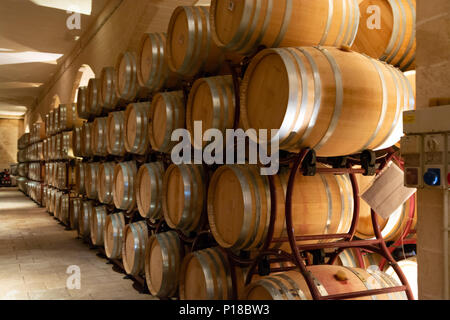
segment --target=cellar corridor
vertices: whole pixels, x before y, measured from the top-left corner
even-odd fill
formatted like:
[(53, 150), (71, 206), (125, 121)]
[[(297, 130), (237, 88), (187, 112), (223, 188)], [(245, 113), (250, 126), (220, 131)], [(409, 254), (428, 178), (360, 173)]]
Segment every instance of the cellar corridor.
[[(58, 299), (67, 300), (71, 299), (82, 300), (149, 300), (154, 298), (147, 294), (140, 294), (133, 287), (133, 281), (122, 279), (124, 275), (113, 271), (112, 266), (106, 263), (105, 259), (97, 256), (95, 250), (91, 250), (76, 237), (76, 231), (68, 231), (46, 212), (45, 208), (40, 208), (15, 188), (0, 188), (0, 300), (53, 300)], [(77, 268), (67, 269), (71, 266), (78, 266), (80, 271), (80, 289), (68, 289), (67, 284), (69, 276), (69, 286), (76, 285), (75, 273), (66, 273)]]

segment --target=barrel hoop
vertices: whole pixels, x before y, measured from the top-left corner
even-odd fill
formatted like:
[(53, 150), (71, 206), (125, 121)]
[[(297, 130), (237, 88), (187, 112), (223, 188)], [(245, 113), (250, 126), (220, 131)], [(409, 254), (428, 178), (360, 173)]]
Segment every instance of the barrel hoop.
[[(281, 280), (276, 278), (277, 277), (269, 277), (271, 276), (267, 277), (266, 276), (265, 280), (268, 280), (276, 284), (279, 288), (280, 293), (288, 300), (296, 300), (295, 298), (295, 294), (294, 292), (294, 296), (291, 291)], [(277, 276), (281, 278), (281, 274), (277, 275)]]
[(170, 246), (169, 239), (166, 233), (162, 233), (155, 236), (157, 240), (160, 245), (162, 258), (162, 262), (163, 266), (162, 270), (163, 272), (161, 286), (160, 291), (159, 289), (160, 294), (164, 293), (168, 293), (168, 285), (170, 280), (174, 281), (176, 279), (170, 279), (170, 268), (173, 261), (173, 257), (170, 253), (169, 248)]
[(347, 17), (347, 1), (349, 0), (342, 0), (340, 1), (342, 4), (342, 17), (340, 26), (338, 34), (333, 45), (335, 47), (337, 47), (339, 43), (338, 41), (341, 36), (343, 36), (343, 41), (345, 38), (345, 37), (343, 33), (344, 31), (345, 24)]
[(164, 86), (169, 75), (167, 66), (165, 60), (165, 43), (164, 45), (165, 34), (158, 33), (155, 35), (154, 33), (153, 37), (156, 41), (156, 43), (153, 47), (153, 59), (157, 58), (156, 59), (157, 65), (158, 66), (155, 72), (155, 79), (152, 79), (152, 85), (150, 86), (152, 90), (157, 90)]
[(404, 67), (401, 68), (404, 70), (408, 70), (411, 65), (412, 65), (415, 60), (415, 58), (416, 54), (414, 53), (411, 58), (404, 66)]
[[(194, 255), (198, 260), (202, 268), (202, 269), (206, 283), (206, 287), (207, 299), (210, 300), (223, 299), (222, 290), (219, 290), (219, 296), (216, 298), (214, 295), (214, 281), (212, 272), (209, 267), (205, 253), (206, 251), (210, 249), (205, 249), (207, 250), (196, 252), (194, 252)], [(214, 267), (217, 271), (219, 267), (216, 260), (215, 260), (211, 258), (210, 259)], [(221, 286), (221, 284), (219, 280), (217, 285)]]
[(284, 13), (283, 21), (279, 32), (272, 46), (273, 47), (279, 47), (281, 43), (284, 38), (289, 26), (292, 17), (293, 7), (293, 0), (285, 0), (286, 6)]
[[(407, 1), (411, 11), (412, 17), (412, 21), (413, 27), (411, 33), (410, 39), (406, 49), (403, 55), (397, 63), (397, 66), (401, 66), (402, 63), (407, 56), (410, 52), (413, 46), (415, 40), (416, 34), (416, 11), (414, 6), (411, 0), (405, 0)], [(406, 25), (405, 28), (406, 30)]]
[(277, 288), (272, 280), (273, 279), (264, 278), (259, 280), (255, 283), (249, 287), (249, 290), (255, 287), (256, 286), (260, 286), (267, 290), (274, 301), (275, 300), (286, 300), (284, 294), (284, 293), (281, 288)]
[[(295, 62), (294, 67), (295, 69), (299, 69), (300, 73), (300, 80), (302, 84), (302, 97), (300, 103), (299, 114), (295, 117), (288, 119), (290, 120), (295, 119), (294, 127), (291, 127), (291, 131), (295, 134), (290, 134), (283, 142), (283, 144), (289, 144), (291, 140), (296, 137), (296, 133), (300, 130), (303, 123), (305, 119), (306, 111), (307, 113), (309, 91), (308, 88), (308, 80), (306, 68), (302, 60), (298, 56), (295, 52), (295, 50), (291, 48), (287, 48), (286, 50), (293, 58)], [(297, 74), (296, 72), (292, 74), (295, 76)], [(283, 55), (285, 54), (283, 51)]]
[(353, 258), (353, 256), (349, 254), (347, 250), (343, 250), (338, 256), (341, 261), (343, 266), (347, 267), (356, 267), (356, 263)]
[[(221, 269), (225, 272), (226, 282), (227, 295), (229, 295), (224, 299), (229, 299), (232, 297), (233, 293), (233, 286), (230, 269), (232, 266), (229, 265), (229, 261), (227, 260), (227, 256), (224, 255), (223, 251), (217, 248), (217, 249), (207, 249), (208, 255), (212, 256), (215, 261), (217, 261), (217, 265), (218, 264), (223, 266), (223, 268), (218, 268), (218, 273), (220, 273)], [(216, 260), (216, 257), (218, 257), (219, 261)]]
[[(195, 6), (194, 9), (200, 11), (198, 12), (199, 16), (199, 23), (202, 27), (202, 28), (199, 33), (199, 35), (201, 35), (206, 32), (206, 48), (201, 48), (201, 46), (199, 46), (199, 50), (206, 58), (202, 58), (200, 70), (204, 69), (207, 62), (207, 57), (209, 57), (211, 49), (211, 46), (212, 40), (210, 36), (211, 34), (211, 27), (209, 17), (209, 12), (207, 7), (203, 6)], [(206, 30), (203, 30), (203, 18), (205, 21), (205, 26)], [(203, 14), (201, 14), (201, 11), (203, 11)]]
[(334, 175), (337, 185), (338, 185), (341, 202), (341, 208), (340, 219), (338, 227), (337, 232), (340, 232), (344, 219), (346, 206), (345, 205), (345, 196), (343, 188), (341, 184), (341, 177), (337, 175)]
[[(377, 288), (371, 285), (370, 282), (367, 281), (366, 277), (357, 270), (357, 269), (345, 266), (342, 266), (346, 269), (351, 272), (360, 279), (360, 280), (366, 288), (368, 290), (370, 290), (377, 289)], [(378, 300), (378, 298), (376, 295), (372, 295), (371, 298), (373, 300)], [(370, 271), (365, 270), (368, 272)]]
[(347, 20), (347, 25), (345, 34), (341, 42), (339, 43), (344, 44), (348, 44), (350, 40), (349, 41), (349, 37), (351, 37), (352, 25), (353, 27), (356, 23), (355, 19), (356, 15), (356, 11), (354, 7), (354, 0), (346, 0), (349, 13), (349, 17)]
[[(240, 45), (242, 41), (242, 37), (245, 31), (248, 24), (248, 21), (251, 17), (252, 10), (251, 3), (245, 3), (245, 4), (240, 23), (235, 35), (227, 44), (221, 43), (221, 46), (224, 46), (228, 50), (237, 51), (243, 48)], [(210, 9), (211, 21), (213, 21), (215, 30), (215, 18), (211, 18), (214, 16), (217, 9), (216, 2), (212, 1)], [(255, 4), (258, 5), (259, 1)]]
[(393, 60), (397, 55), (405, 39), (406, 29), (406, 13), (402, 1), (398, 1), (398, 4), (400, 8), (401, 20), (401, 27), (402, 25), (400, 39), (395, 47), (394, 51), (390, 57), (389, 56), (386, 62), (391, 63)]
[[(162, 64), (158, 61), (159, 55), (159, 48), (160, 46), (157, 39), (157, 36), (160, 40), (160, 35), (151, 33), (146, 36), (148, 42), (148, 39), (150, 39), (152, 48), (152, 61), (153, 65), (151, 69), (151, 72), (148, 79), (143, 79), (145, 84), (153, 90), (157, 75), (161, 72)], [(155, 62), (157, 62), (157, 68), (154, 67)]]
[[(387, 64), (384, 65), (388, 68), (386, 68), (391, 75), (392, 78), (395, 84), (397, 100), (396, 108), (396, 112), (394, 120), (392, 123), (391, 127), (380, 145), (384, 144), (389, 138), (394, 131), (397, 125), (401, 118), (401, 115), (403, 111), (401, 105), (402, 104), (401, 99), (400, 89), (397, 77), (396, 76), (395, 69), (391, 67)], [(402, 87), (404, 90), (403, 86)]]
[[(327, 198), (327, 202), (328, 214), (326, 222), (326, 225), (324, 229), (323, 234), (328, 234), (331, 223), (331, 222), (333, 215), (333, 208), (332, 197), (329, 185), (324, 175), (320, 174), (320, 177), (324, 186)], [(324, 241), (319, 241), (322, 242), (326, 242)]]
[(331, 121), (327, 130), (327, 131), (320, 141), (315, 147), (316, 150), (319, 150), (329, 139), (333, 134), (338, 124), (342, 109), (343, 105), (344, 95), (342, 75), (339, 67), (334, 57), (330, 54), (328, 50), (323, 48), (318, 48), (319, 51), (322, 52), (329, 62), (334, 74), (336, 87), (336, 99), (335, 106)]
[[(384, 272), (378, 271), (379, 270), (375, 270), (373, 271), (371, 270), (368, 272), (372, 274), (375, 273), (387, 284), (387, 287), (392, 286), (399, 286), (400, 284), (391, 276)], [(402, 291), (398, 291), (400, 292), (396, 292), (392, 294), (398, 298), (394, 299), (391, 298), (391, 300), (398, 300), (403, 299), (407, 300), (406, 292)]]
[(394, 46), (398, 38), (400, 24), (399, 26), (399, 9), (396, 4), (395, 0), (388, 0), (389, 3), (392, 9), (393, 15), (393, 28), (391, 37), (387, 47), (385, 51), (381, 57), (380, 56), (380, 60), (386, 61), (386, 60), (391, 54), (394, 48)]
[(377, 61), (367, 56), (366, 57), (374, 67), (376, 70), (379, 76), (381, 83), (383, 95), (382, 102), (382, 108), (379, 119), (377, 125), (377, 126), (372, 135), (361, 149), (362, 150), (364, 150), (368, 148), (376, 138), (378, 135), (382, 127), (386, 117), (387, 109), (388, 105), (387, 87), (385, 78), (383, 72), (379, 66)]
[(309, 52), (302, 48), (298, 48), (303, 54), (305, 56), (309, 63), (313, 73), (314, 91), (314, 102), (313, 111), (310, 120), (304, 133), (298, 143), (300, 145), (309, 137), (317, 121), (319, 112), (321, 108), (322, 90), (322, 84), (319, 69), (313, 58)]
[(218, 79), (216, 78), (204, 78), (205, 81), (208, 85), (211, 92), (213, 109), (213, 119), (212, 128), (220, 128), (220, 122), (219, 124), (220, 119), (221, 109), (221, 104), (219, 91), (214, 80)]
[(319, 292), (322, 296), (327, 296), (328, 294), (327, 290), (326, 289), (323, 285), (315, 276), (312, 272), (308, 271), (311, 277)]
[(354, 4), (355, 12), (356, 14), (355, 23), (354, 23), (352, 32), (351, 37), (348, 43), (346, 44), (350, 47), (352, 47), (356, 38), (358, 29), (359, 29), (360, 19), (360, 13), (359, 6), (357, 2), (357, 0), (353, 0)]
[(321, 39), (319, 43), (319, 45), (323, 45), (326, 42), (333, 18), (334, 14), (333, 0), (329, 0), (328, 10), (328, 14), (326, 26), (323, 34)]
[(283, 279), (289, 283), (291, 285), (292, 289), (289, 290), (291, 294), (292, 294), (297, 297), (301, 300), (308, 300), (306, 296), (302, 290), (298, 286), (296, 282), (285, 274), (281, 273), (278, 276), (277, 274), (278, 277)]
[(346, 232), (350, 230), (353, 218), (354, 212), (354, 202), (352, 184), (350, 177), (348, 174), (344, 174), (346, 175), (343, 175), (343, 180), (347, 181), (344, 184), (346, 190), (348, 206), (348, 215), (346, 227), (345, 226), (344, 232)]
[[(255, 209), (255, 213), (256, 215), (254, 218), (255, 222), (255, 226), (252, 231), (248, 241), (245, 244), (245, 246), (251, 245), (249, 246), (255, 245), (255, 241), (258, 234), (261, 222), (262, 211), (262, 207), (260, 207), (256, 205)], [(253, 171), (251, 170), (252, 169), (248, 170), (248, 175), (250, 180), (250, 184), (254, 186), (255, 192), (254, 191), (255, 198), (255, 202), (256, 204), (260, 204), (262, 201), (262, 196), (259, 191), (258, 188), (258, 183)]]
[[(218, 82), (221, 90), (223, 94), (222, 93), (223, 105), (222, 111), (223, 116), (223, 120), (221, 124), (220, 125), (219, 130), (225, 133), (226, 131), (228, 122), (233, 120), (234, 119), (229, 119), (229, 112), (230, 108), (236, 109), (235, 108), (235, 100), (232, 98), (235, 96), (233, 83), (232, 82), (232, 77), (228, 76), (223, 77), (225, 78), (221, 78)], [(228, 97), (228, 91), (232, 93), (232, 97), (230, 100)]]
[[(369, 270), (366, 271), (377, 281), (377, 282), (381, 288), (386, 288), (390, 287), (388, 281), (387, 281), (381, 276), (381, 272)], [(389, 298), (389, 300), (395, 300), (395, 299), (392, 294), (393, 293), (387, 293), (387, 295)], [(373, 300), (377, 300), (379, 299), (375, 299)]]
[[(239, 39), (237, 37), (235, 46), (237, 50), (244, 49), (250, 42), (252, 35), (255, 33), (259, 15), (261, 11), (262, 7), (262, 1), (256, 1), (255, 6), (250, 7), (255, 9), (251, 17), (251, 23), (249, 27), (248, 24), (249, 16), (244, 21), (246, 26), (248, 26), (248, 32), (247, 30), (246, 34), (244, 30), (238, 30), (239, 33), (235, 35), (239, 35)], [(268, 24), (269, 19), (266, 18), (271, 14), (271, 7), (269, 12), (269, 8), (266, 13), (265, 19), (268, 20), (264, 22)], [(244, 14), (250, 6), (245, 5), (245, 9)], [(254, 45), (259, 45), (256, 41)], [(234, 44), (229, 43), (234, 46)]]

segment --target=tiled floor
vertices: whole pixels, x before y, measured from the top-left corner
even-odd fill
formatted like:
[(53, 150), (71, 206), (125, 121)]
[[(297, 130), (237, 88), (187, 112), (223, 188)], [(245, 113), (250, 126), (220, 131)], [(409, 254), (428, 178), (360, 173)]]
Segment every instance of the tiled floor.
[[(140, 294), (132, 287), (133, 281), (122, 279), (124, 275), (113, 271), (111, 265), (107, 265), (105, 259), (96, 256), (96, 251), (91, 250), (76, 237), (76, 231), (67, 231), (52, 217), (17, 190), (5, 189), (0, 189), (0, 300), (59, 299), (99, 299), (103, 300), (120, 299), (134, 300), (155, 299), (149, 295)], [(81, 288), (69, 290), (66, 284), (71, 274), (66, 273), (68, 268), (73, 265), (79, 266), (81, 278)]]

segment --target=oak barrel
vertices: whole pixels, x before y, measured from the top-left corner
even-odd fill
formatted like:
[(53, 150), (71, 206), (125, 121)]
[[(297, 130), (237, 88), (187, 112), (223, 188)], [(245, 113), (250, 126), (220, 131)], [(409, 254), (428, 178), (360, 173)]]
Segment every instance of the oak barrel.
[(177, 295), (180, 270), (183, 257), (183, 248), (178, 234), (174, 231), (169, 231), (151, 236), (148, 240), (145, 257), (145, 272), (147, 285), (151, 294), (161, 298), (167, 298)]
[[(215, 247), (193, 252), (185, 256), (182, 263), (180, 275), (179, 290), (180, 300), (229, 300), (233, 299), (233, 285), (231, 279), (231, 267), (227, 256), (222, 249)], [(238, 295), (240, 295), (244, 285), (244, 271), (238, 267), (235, 267), (236, 283)]]
[(53, 116), (54, 118), (54, 134), (59, 133), (61, 130), (59, 120), (60, 122), (60, 109), (59, 104), (54, 110)]
[(211, 0), (210, 18), (213, 38), (217, 45), (227, 50), (235, 51), (245, 54), (253, 53), (260, 45), (271, 48), (297, 46), (339, 46), (344, 45), (351, 46), (355, 38), (359, 22), (359, 10), (356, 0), (317, 0), (313, 1), (307, 0), (283, 0), (274, 2), (270, 0)]
[(201, 165), (189, 165), (187, 164), (177, 165), (172, 164), (166, 171), (164, 175), (163, 186), (163, 210), (165, 221), (171, 228), (180, 230), (186, 233), (197, 230), (202, 227), (202, 214), (204, 210), (204, 203), (206, 199), (205, 172)]
[(123, 238), (123, 233), (125, 225), (125, 217), (123, 213), (119, 212), (114, 214), (108, 215), (105, 222), (104, 241), (105, 252), (108, 258), (113, 259), (117, 259), (121, 258), (122, 254)]
[(177, 86), (179, 82), (178, 76), (169, 69), (167, 62), (166, 39), (166, 33), (147, 33), (142, 37), (138, 59), (138, 67), (137, 78), (140, 86), (149, 88), (150, 92), (157, 92), (165, 88), (173, 88)]
[(104, 232), (105, 222), (107, 214), (107, 210), (106, 206), (95, 206), (90, 217), (90, 234), (91, 240), (93, 245), (100, 246), (104, 245)]
[(116, 88), (116, 71), (115, 67), (106, 67), (102, 69), (100, 81), (101, 82), (100, 91), (100, 102), (104, 109), (110, 111), (114, 110), (119, 103), (119, 99), (117, 95)]
[(116, 66), (116, 94), (120, 99), (124, 101), (129, 102), (133, 101), (138, 94), (139, 86), (137, 79), (137, 58), (135, 53), (129, 51), (119, 55)]
[(87, 167), (86, 169), (87, 163), (77, 162), (74, 169), (75, 171), (75, 186), (74, 190), (78, 195), (82, 195), (85, 194), (85, 178)]
[(87, 163), (85, 169), (85, 188), (87, 197), (94, 200), (98, 199), (97, 180), (98, 179), (99, 163)]
[(162, 218), (163, 214), (162, 208), (163, 196), (163, 188), (164, 166), (162, 162), (146, 163), (140, 167), (137, 173), (136, 182), (136, 200), (139, 213), (144, 218), (155, 220)]
[[(208, 218), (212, 233), (218, 244), (225, 248), (248, 250), (260, 248), (266, 241), (269, 226), (271, 203), (269, 182), (268, 177), (260, 174), (260, 169), (253, 165), (225, 165), (216, 170), (210, 181), (208, 193)], [(318, 174), (312, 177), (297, 175), (294, 182), (292, 202), (292, 217), (296, 236), (344, 233), (349, 231), (353, 216), (353, 193), (348, 175), (336, 175)], [(274, 190), (277, 201), (275, 211), (276, 215), (274, 225), (274, 238), (286, 236), (285, 211), (285, 194), (290, 173), (288, 169), (282, 167), (278, 175), (274, 176)], [(318, 243), (317, 239), (301, 243)]]
[[(419, 300), (418, 289), (418, 268), (417, 257), (414, 256), (401, 260), (397, 262), (400, 268), (403, 272), (411, 288), (415, 300)], [(399, 283), (400, 283), (400, 279), (391, 265), (385, 272)]]
[[(202, 78), (195, 81), (190, 91), (187, 103), (186, 112), (186, 125), (192, 137), (194, 137), (194, 125), (196, 121), (201, 121), (202, 127), (202, 138), (206, 130), (213, 129), (219, 129), (225, 137), (226, 129), (233, 129), (235, 120), (235, 92), (232, 76), (218, 76), (216, 77)], [(192, 143), (194, 147), (199, 148), (200, 146), (192, 138)], [(208, 143), (202, 140), (202, 148)]]
[(101, 163), (99, 166), (97, 185), (98, 194), (98, 198), (101, 203), (106, 204), (113, 204), (113, 189), (114, 171), (116, 163), (114, 162), (108, 162), (106, 163)]
[[(332, 265), (318, 265), (307, 267), (318, 286), (320, 294), (324, 296), (329, 295), (363, 291), (397, 286), (401, 285), (388, 275), (380, 271), (375, 271)], [(246, 300), (311, 300), (312, 297), (305, 280), (299, 271), (287, 271), (263, 277), (253, 282), (248, 286), (245, 289), (241, 299)], [(355, 300), (406, 300), (406, 295), (403, 291), (379, 295), (357, 298)], [(344, 280), (338, 280), (337, 275), (339, 275)]]
[(141, 103), (132, 103), (128, 105), (124, 115), (125, 119), (124, 124), (125, 128), (124, 129), (125, 137), (124, 141), (126, 152), (134, 154), (143, 155), (149, 150), (148, 131), (151, 102), (143, 102)]
[(63, 131), (72, 130), (76, 127), (80, 126), (83, 122), (78, 116), (77, 113), (77, 105), (75, 104), (61, 104), (59, 107), (60, 111), (59, 116), (60, 117), (59, 121), (60, 129)]
[(90, 157), (93, 155), (92, 144), (92, 137), (91, 139), (92, 133), (93, 123), (91, 122), (89, 123), (84, 123), (82, 129), (82, 145), (81, 149), (82, 151), (83, 157)]
[(136, 205), (135, 188), (135, 183), (137, 171), (136, 161), (130, 161), (126, 162), (118, 163), (115, 167), (114, 171), (113, 190), (113, 200), (116, 208), (121, 210), (130, 211), (134, 209)]
[(68, 225), (69, 223), (70, 198), (69, 194), (61, 194), (60, 198), (60, 202), (59, 206), (60, 210), (59, 215), (59, 219), (63, 224)]
[(87, 87), (80, 87), (78, 88), (77, 99), (77, 111), (78, 117), (82, 119), (89, 120), (90, 116), (89, 110), (88, 107), (88, 91)]
[(146, 246), (148, 239), (148, 230), (147, 226), (146, 221), (139, 221), (141, 222), (132, 223), (125, 226), (122, 251), (122, 255), (123, 265), (126, 273), (132, 275), (138, 275), (144, 272), (145, 260), (145, 256)]
[(353, 47), (354, 50), (368, 55), (374, 58), (379, 59), (395, 66), (403, 70), (415, 69), (416, 31), (416, 0), (359, 0), (359, 4), (361, 15), (360, 20), (360, 24)]
[(96, 117), (101, 115), (103, 111), (100, 98), (100, 88), (101, 84), (100, 80), (95, 78), (91, 78), (89, 81), (87, 89), (87, 99), (88, 97), (87, 105), (87, 109), (90, 115)]
[(150, 115), (151, 123), (149, 127), (149, 138), (152, 149), (160, 152), (169, 153), (173, 147), (178, 143), (171, 140), (172, 132), (178, 129), (185, 128), (185, 103), (182, 91), (174, 91), (176, 92), (157, 93), (153, 99)]
[(90, 235), (90, 217), (93, 211), (94, 205), (94, 201), (88, 200), (90, 201), (83, 201), (82, 205), (82, 209), (80, 212), (78, 223), (78, 236), (82, 238), (88, 238)]
[(91, 137), (91, 141), (92, 151), (93, 155), (98, 156), (103, 156), (103, 157), (108, 155), (107, 146), (107, 133), (108, 135), (107, 127), (107, 123), (108, 117), (103, 117), (101, 118), (95, 118), (92, 126)]
[(81, 157), (83, 156), (82, 149), (83, 142), (82, 133), (82, 125), (73, 129), (72, 138), (73, 139), (72, 143), (74, 156), (77, 157)]
[(108, 132), (107, 137), (107, 147), (108, 153), (112, 155), (121, 156), (125, 155), (126, 151), (125, 146), (125, 137), (124, 126), (125, 128), (124, 119), (124, 114), (123, 110), (118, 112), (112, 112), (108, 114), (107, 129)]
[[(303, 47), (305, 48), (294, 48), (266, 49), (259, 53), (252, 61), (246, 73), (241, 86), (241, 118), (245, 129), (280, 129), (272, 139), (279, 139), (280, 149), (296, 152), (305, 147), (315, 148), (318, 156), (339, 156), (357, 153), (365, 149), (381, 149), (389, 147), (398, 142), (402, 134), (402, 111), (411, 109), (414, 104), (412, 91), (404, 74), (393, 67), (358, 53), (336, 48)], [(250, 132), (250, 137), (255, 140), (255, 134)], [(263, 143), (267, 139), (261, 138), (259, 142)]]
[(167, 59), (170, 70), (185, 78), (190, 78), (202, 72), (214, 73), (218, 70), (223, 59), (223, 53), (217, 46), (212, 39), (211, 28), (209, 18), (209, 6), (179, 6), (173, 12), (169, 24), (167, 35)]
[(59, 145), (60, 151), (60, 158), (64, 160), (69, 160), (75, 158), (73, 147), (73, 131), (69, 131), (65, 132), (60, 133), (60, 147)]
[(74, 230), (78, 230), (78, 225), (79, 217), (81, 213), (82, 209), (82, 205), (83, 203), (81, 198), (71, 198), (70, 201), (70, 228)]

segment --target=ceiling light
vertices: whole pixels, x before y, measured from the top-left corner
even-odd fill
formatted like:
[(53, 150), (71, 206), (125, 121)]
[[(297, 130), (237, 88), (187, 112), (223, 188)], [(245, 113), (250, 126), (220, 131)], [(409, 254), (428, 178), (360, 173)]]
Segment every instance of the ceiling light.
[(48, 53), (42, 52), (35, 52), (28, 51), (24, 52), (16, 52), (12, 53), (8, 52), (0, 52), (0, 65), (6, 65), (26, 63), (40, 62), (49, 63), (55, 63), (56, 65), (56, 60), (63, 56), (63, 54)]
[(51, 0), (30, 0), (40, 6), (48, 7), (67, 11), (80, 13), (86, 15), (90, 15), (92, 10), (92, 0), (57, 0), (59, 1)]

